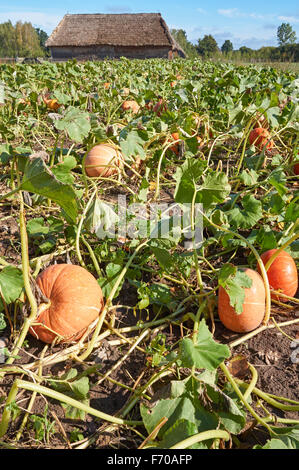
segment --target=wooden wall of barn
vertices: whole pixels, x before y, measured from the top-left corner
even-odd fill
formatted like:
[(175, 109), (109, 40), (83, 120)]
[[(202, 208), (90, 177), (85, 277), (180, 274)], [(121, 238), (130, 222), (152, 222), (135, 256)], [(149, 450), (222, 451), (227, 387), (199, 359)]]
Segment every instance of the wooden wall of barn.
[(114, 58), (126, 57), (134, 59), (157, 58), (168, 58), (169, 54), (170, 48), (166, 47), (126, 47), (104, 46), (82, 47), (70, 47), (62, 46), (60, 47), (51, 47), (51, 55), (53, 60), (65, 60), (75, 58), (83, 60), (87, 60), (89, 59), (93, 60), (97, 59)]

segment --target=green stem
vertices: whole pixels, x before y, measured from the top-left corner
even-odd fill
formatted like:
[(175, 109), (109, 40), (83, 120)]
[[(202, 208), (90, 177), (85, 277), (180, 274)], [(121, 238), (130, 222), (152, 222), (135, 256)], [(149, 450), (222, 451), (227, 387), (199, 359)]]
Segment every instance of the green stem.
[(256, 384), (258, 379), (258, 374), (255, 368), (250, 364), (248, 364), (250, 370), (252, 374), (252, 378), (250, 383), (248, 387), (243, 395), (244, 399), (247, 400), (255, 387)]
[(30, 315), (24, 320), (23, 327), (15, 345), (12, 351), (10, 356), (5, 364), (10, 364), (14, 362), (15, 357), (18, 353), (25, 339), (29, 329), (31, 325), (34, 321), (37, 316), (38, 310), (37, 302), (31, 289), (30, 282), (30, 269), (28, 249), (28, 239), (27, 234), (23, 200), (21, 192), (20, 195), (20, 231), (21, 243), (22, 265), (23, 278), (24, 282), (24, 286), (27, 298), (29, 302), (31, 310)]
[(76, 253), (81, 266), (86, 267), (80, 252), (80, 236), (83, 223), (88, 210), (97, 192), (97, 189), (95, 189), (86, 206), (84, 210), (81, 218), (78, 225), (76, 236), (75, 246), (76, 248)]
[(15, 400), (18, 389), (20, 388), (34, 392), (39, 393), (76, 408), (88, 414), (90, 414), (100, 419), (119, 425), (128, 425), (135, 426), (142, 425), (142, 422), (138, 421), (130, 421), (115, 417), (95, 409), (81, 402), (61, 393), (43, 386), (22, 380), (16, 379), (11, 389), (6, 402), (5, 407), (0, 424), (0, 437), (4, 436), (8, 428), (10, 419), (11, 412), (9, 408), (10, 403)]
[[(269, 432), (272, 433), (272, 430), (270, 426), (266, 423), (264, 421), (255, 411), (247, 401), (244, 397), (244, 396), (237, 385), (237, 380), (234, 379), (227, 368), (223, 362), (220, 366), (224, 374), (228, 380), (231, 384), (234, 390), (238, 397), (247, 409), (252, 415), (256, 420), (259, 423), (263, 426), (266, 427)], [(249, 386), (248, 384), (245, 385)]]
[(229, 440), (230, 436), (228, 432), (223, 430), (208, 430), (210, 431), (205, 431), (194, 435), (170, 447), (169, 449), (186, 449), (199, 442), (212, 439), (220, 439)]
[[(289, 411), (298, 412), (299, 410), (299, 404), (297, 405), (289, 405), (281, 403), (276, 400), (268, 395), (267, 393), (262, 391), (255, 387), (253, 387), (252, 392), (261, 398), (265, 401), (270, 405), (281, 410), (285, 411)], [(235, 381), (242, 387), (248, 388), (250, 384), (248, 384), (244, 382), (239, 379), (235, 378)]]
[(100, 332), (106, 315), (109, 309), (111, 303), (123, 279), (127, 272), (127, 271), (138, 252), (146, 245), (148, 241), (146, 241), (140, 244), (136, 249), (127, 262), (125, 266), (122, 270), (115, 283), (109, 295), (101, 313), (96, 327), (93, 335), (90, 341), (86, 350), (79, 358), (82, 362), (86, 359), (92, 351), (95, 343)]

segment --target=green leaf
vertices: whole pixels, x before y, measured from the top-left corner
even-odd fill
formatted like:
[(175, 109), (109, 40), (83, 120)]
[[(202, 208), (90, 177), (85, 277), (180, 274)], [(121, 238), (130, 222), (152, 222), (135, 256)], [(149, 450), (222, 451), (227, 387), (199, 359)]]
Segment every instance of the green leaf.
[[(122, 265), (110, 262), (106, 267), (106, 277), (100, 278), (98, 280), (103, 292), (103, 296), (107, 299), (112, 289), (115, 284), (116, 281), (122, 270)], [(119, 286), (113, 298), (117, 297), (122, 287), (124, 281), (122, 281)]]
[(88, 230), (95, 233), (100, 240), (106, 237), (115, 238), (115, 225), (119, 220), (118, 216), (110, 204), (108, 204), (97, 197), (92, 204), (87, 212), (85, 220), (85, 225)]
[(195, 425), (192, 429), (198, 433), (207, 430), (216, 429), (218, 424), (218, 419), (215, 413), (209, 411), (204, 408), (199, 398), (198, 388), (200, 384), (191, 377), (186, 379), (181, 381), (175, 381), (171, 382), (165, 393), (167, 398), (163, 397), (163, 390), (161, 391), (163, 398), (157, 400), (155, 404), (149, 407), (141, 403), (140, 408), (141, 415), (146, 429), (149, 434), (153, 431), (161, 419), (165, 417), (169, 418), (158, 434), (158, 438), (162, 439), (166, 432), (175, 426), (177, 422), (184, 420)]
[(285, 173), (281, 170), (280, 169), (276, 169), (268, 176), (269, 183), (275, 187), (279, 195), (281, 196), (285, 195), (288, 191), (288, 190), (286, 186), (286, 182), (287, 182)]
[(183, 338), (180, 344), (180, 356), (183, 366), (191, 368), (193, 367), (206, 369), (212, 371), (216, 369), (224, 359), (229, 357), (230, 353), (228, 346), (216, 342), (208, 328), (204, 319), (199, 324), (197, 339), (195, 345), (190, 338)]
[(255, 170), (251, 169), (252, 170), (243, 170), (239, 176), (239, 177), (241, 181), (244, 185), (248, 186), (256, 184), (258, 179), (259, 175)]
[(197, 201), (203, 204), (204, 209), (208, 210), (211, 206), (223, 202), (230, 193), (231, 187), (228, 182), (228, 178), (226, 174), (221, 172), (212, 172), (206, 176), (203, 183), (198, 189), (198, 197)]
[(53, 94), (54, 96), (57, 100), (59, 104), (63, 104), (64, 105), (68, 104), (71, 100), (71, 97), (65, 94), (58, 90), (55, 90)]
[[(161, 442), (159, 444), (158, 448), (164, 449), (162, 448), (168, 449), (174, 445), (198, 433), (196, 424), (185, 419), (181, 418), (175, 422), (173, 426), (166, 431)], [(207, 445), (204, 443), (197, 443), (189, 447), (189, 449), (208, 449)]]
[[(4, 312), (3, 314), (1, 311), (0, 316), (0, 331), (5, 329), (6, 328), (6, 324)], [(1, 346), (1, 350), (2, 352), (2, 348)]]
[(67, 217), (73, 222), (75, 222), (78, 214), (78, 202), (73, 188), (69, 185), (65, 184), (58, 180), (45, 164), (42, 158), (38, 157), (28, 158), (25, 165), (23, 179), (21, 185), (21, 189), (30, 192), (41, 195), (54, 201), (64, 210)]
[(254, 195), (248, 194), (243, 197), (242, 202), (243, 209), (237, 205), (232, 209), (226, 212), (229, 221), (234, 228), (242, 228), (246, 229), (251, 228), (263, 217), (262, 204), (259, 200), (255, 199)]
[(280, 435), (276, 436), (269, 440), (267, 442), (264, 446), (258, 445), (254, 446), (253, 449), (299, 449), (299, 428), (297, 425), (293, 427), (281, 428), (275, 428), (275, 432)]
[(72, 156), (69, 156), (65, 157), (63, 162), (58, 164), (53, 167), (52, 166), (52, 171), (58, 180), (66, 184), (73, 184), (75, 179), (73, 175), (71, 174), (71, 170), (76, 167), (77, 163), (76, 158)]
[(13, 302), (18, 299), (21, 293), (24, 286), (22, 271), (17, 268), (10, 266), (6, 266), (0, 273), (0, 286), (1, 294), (3, 297), (6, 304), (9, 304)]
[(242, 269), (236, 267), (228, 263), (223, 265), (220, 271), (218, 279), (219, 285), (223, 287), (229, 296), (230, 300), (230, 304), (235, 310), (237, 314), (241, 314), (243, 310), (243, 305), (245, 298), (245, 288), (250, 288), (252, 285), (252, 281)]
[(128, 129), (123, 129), (120, 134), (120, 139), (119, 141), (123, 156), (127, 158), (134, 156), (138, 156), (142, 159), (144, 159), (146, 155), (144, 150), (144, 146), (145, 142), (143, 134), (139, 131), (135, 130), (128, 131)]
[(206, 166), (206, 162), (199, 160), (195, 158), (187, 158), (180, 168), (178, 167), (174, 176), (174, 178), (176, 181), (176, 186), (174, 196), (175, 201), (179, 203), (192, 203), (196, 183), (201, 175)]
[(225, 429), (230, 433), (237, 434), (241, 432), (244, 427), (246, 423), (246, 412), (241, 409), (234, 400), (224, 393), (214, 385), (206, 384), (206, 392), (211, 401), (212, 408), (219, 417), (220, 421)]
[(79, 109), (72, 106), (69, 106), (61, 119), (54, 121), (55, 129), (66, 131), (70, 139), (76, 141), (74, 142), (82, 143), (84, 137), (87, 137), (90, 131), (91, 127), (89, 119), (89, 114)]

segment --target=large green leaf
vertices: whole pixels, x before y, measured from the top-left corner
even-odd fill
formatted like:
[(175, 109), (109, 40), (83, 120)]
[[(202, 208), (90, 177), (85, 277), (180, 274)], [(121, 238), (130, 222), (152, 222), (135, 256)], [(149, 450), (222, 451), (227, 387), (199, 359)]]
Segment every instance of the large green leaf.
[(251, 228), (262, 218), (263, 214), (261, 201), (257, 200), (252, 194), (248, 194), (243, 197), (242, 202), (243, 209), (237, 205), (232, 209), (226, 212), (226, 214), (232, 226), (236, 228), (242, 228), (246, 229)]
[(49, 169), (41, 157), (35, 157), (33, 158), (27, 158), (24, 169), (24, 173), (20, 189), (37, 194), (41, 195), (54, 201), (63, 209), (67, 217), (73, 222), (75, 222), (78, 214), (78, 210), (79, 206), (75, 191), (71, 186), (60, 181), (59, 181)]
[(230, 353), (228, 346), (216, 342), (208, 328), (204, 319), (202, 319), (199, 325), (196, 344), (189, 338), (184, 338), (180, 343), (180, 358), (184, 367), (193, 367), (213, 370), (217, 368), (223, 360), (229, 357)]
[[(218, 418), (215, 413), (208, 411), (202, 404), (200, 400), (198, 391), (199, 385), (191, 376), (186, 379), (181, 381), (175, 381), (171, 382), (170, 387), (167, 387), (166, 394), (167, 398), (162, 398), (153, 405), (149, 407), (141, 403), (140, 409), (142, 418), (146, 429), (148, 433), (152, 432), (162, 418), (166, 417), (167, 421), (158, 434), (158, 438), (162, 438), (168, 430), (171, 430), (176, 424), (182, 420), (193, 423), (192, 432), (196, 430), (200, 432), (217, 428), (218, 422)], [(184, 431), (188, 431), (184, 438), (188, 437), (190, 429), (190, 424)], [(184, 436), (181, 433), (180, 438)]]
[(187, 158), (183, 164), (179, 167), (178, 167), (174, 176), (176, 182), (176, 186), (174, 196), (176, 202), (181, 203), (191, 203), (193, 199), (196, 184), (206, 166), (206, 162), (199, 160), (195, 158)]
[[(15, 301), (20, 295), (24, 286), (23, 276), (21, 270), (12, 266), (6, 266), (0, 273), (0, 286), (1, 294), (7, 305)], [(0, 297), (0, 309), (2, 304)]]
[(228, 181), (228, 178), (226, 174), (221, 172), (212, 172), (206, 176), (202, 184), (198, 189), (198, 197), (197, 201), (203, 204), (204, 209), (209, 209), (213, 205), (224, 202), (226, 198), (230, 193), (231, 187)]
[(68, 135), (70, 139), (76, 142), (81, 143), (84, 137), (87, 137), (90, 131), (91, 127), (88, 113), (81, 110), (72, 106), (69, 106), (66, 111), (63, 117), (59, 119), (54, 122), (56, 129), (60, 130), (64, 130)]

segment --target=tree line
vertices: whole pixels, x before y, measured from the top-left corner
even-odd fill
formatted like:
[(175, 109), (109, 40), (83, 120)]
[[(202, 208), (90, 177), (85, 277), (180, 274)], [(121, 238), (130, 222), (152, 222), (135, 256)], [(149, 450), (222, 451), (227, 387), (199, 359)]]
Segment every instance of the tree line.
[(228, 60), (257, 61), (267, 61), (274, 62), (276, 61), (299, 62), (299, 43), (297, 42), (296, 34), (289, 23), (282, 23), (277, 30), (277, 35), (278, 47), (265, 47), (255, 50), (245, 46), (240, 47), (238, 50), (234, 50), (232, 42), (228, 39), (224, 41), (220, 49), (215, 39), (212, 35), (206, 35), (195, 44), (188, 41), (186, 33), (183, 29), (172, 29), (171, 33), (175, 39), (185, 52), (188, 58), (201, 57), (205, 59), (218, 58), (224, 58)]
[(44, 57), (50, 55), (45, 45), (45, 43), (48, 37), (47, 33), (39, 28), (34, 28), (30, 22), (26, 22), (18, 21), (14, 26), (10, 20), (0, 24), (0, 57)]

